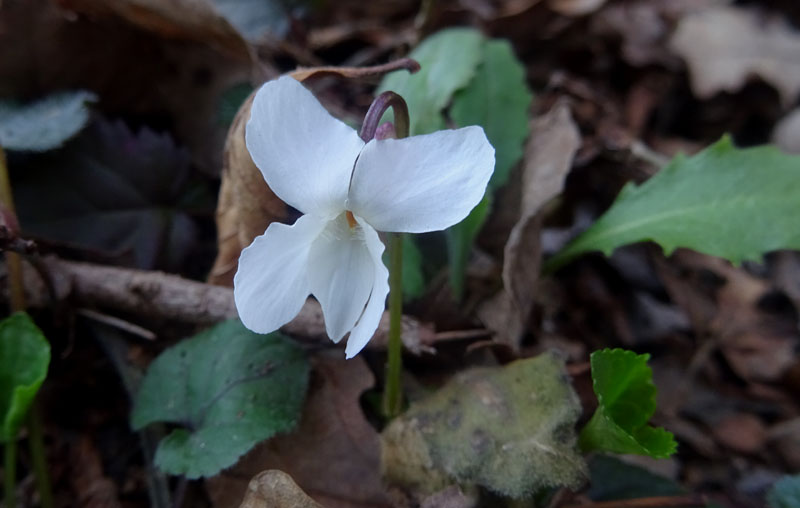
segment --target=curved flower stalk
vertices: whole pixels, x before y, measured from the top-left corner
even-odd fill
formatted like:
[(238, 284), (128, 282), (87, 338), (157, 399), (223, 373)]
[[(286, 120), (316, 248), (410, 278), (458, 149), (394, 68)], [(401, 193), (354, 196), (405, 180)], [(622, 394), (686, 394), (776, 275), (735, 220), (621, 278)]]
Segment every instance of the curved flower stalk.
[(348, 359), (360, 352), (377, 329), (389, 290), (388, 272), (381, 259), (384, 247), (376, 231), (418, 233), (445, 229), (463, 219), (483, 196), (494, 167), (494, 150), (480, 127), (469, 127), (407, 138), (363, 141), (356, 131), (330, 115), (306, 88), (289, 76), (265, 83), (256, 94), (246, 128), (246, 144), (253, 160), (276, 195), (304, 214), (291, 226), (274, 222), (242, 252), (234, 282), (235, 301), (242, 323), (255, 332), (270, 333), (295, 317), (311, 293), (322, 306), (327, 334), (336, 344), (349, 332), (345, 354)]

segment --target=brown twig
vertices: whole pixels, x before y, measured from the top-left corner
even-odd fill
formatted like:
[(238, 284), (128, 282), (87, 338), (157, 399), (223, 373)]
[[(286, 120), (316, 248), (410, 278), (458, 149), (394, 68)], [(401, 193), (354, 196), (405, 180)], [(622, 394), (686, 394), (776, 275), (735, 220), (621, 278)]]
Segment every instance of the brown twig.
[[(31, 306), (44, 307), (56, 302), (67, 302), (71, 305), (141, 316), (151, 319), (172, 320), (190, 324), (209, 325), (237, 316), (232, 289), (189, 280), (163, 272), (138, 270), (63, 260), (55, 256), (38, 257), (46, 274), (45, 280), (52, 281), (52, 298), (40, 277), (26, 270), (26, 286)], [(309, 299), (296, 318), (281, 329), (288, 334), (315, 342), (330, 343), (327, 339), (321, 308), (315, 300)], [(435, 342), (433, 329), (408, 316), (403, 318), (405, 348), (416, 355), (426, 350), (425, 345)], [(385, 317), (368, 347), (372, 349), (385, 349), (389, 318)]]
[(683, 508), (704, 507), (707, 503), (705, 496), (696, 494), (682, 496), (664, 496), (612, 501), (594, 502), (587, 504), (572, 504), (561, 508)]

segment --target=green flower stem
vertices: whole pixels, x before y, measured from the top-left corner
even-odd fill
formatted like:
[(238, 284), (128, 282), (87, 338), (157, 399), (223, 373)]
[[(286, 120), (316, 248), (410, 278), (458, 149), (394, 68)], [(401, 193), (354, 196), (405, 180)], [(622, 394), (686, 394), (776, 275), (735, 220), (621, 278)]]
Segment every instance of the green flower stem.
[[(390, 287), (389, 302), (390, 321), (386, 378), (383, 399), (383, 413), (386, 418), (392, 418), (400, 414), (403, 403), (401, 383), (402, 365), (402, 342), (401, 338), (402, 328), (402, 235), (398, 233), (389, 233), (389, 283)], [(359, 136), (366, 142), (370, 142), (373, 138), (381, 139), (387, 135), (399, 138), (408, 137), (410, 124), (407, 104), (401, 96), (391, 91), (386, 91), (376, 97), (365, 116)], [(394, 114), (393, 129), (379, 129), (382, 116), (391, 107)]]
[[(38, 411), (31, 409), (28, 418), (30, 451), (42, 508), (51, 508), (53, 504), (49, 476), (47, 471), (44, 447), (41, 417)], [(24, 292), (21, 258), (18, 254), (6, 251), (6, 259), (9, 281), (10, 307), (12, 312), (24, 311), (26, 306)], [(12, 190), (4, 150), (0, 145), (0, 202), (4, 207), (7, 214), (6, 220), (12, 222), (6, 226), (18, 228)], [(5, 446), (5, 485), (6, 507), (11, 508), (15, 506), (14, 494), (16, 475), (16, 440), (12, 439)]]
[(35, 401), (28, 414), (29, 449), (38, 492), (40, 496), (40, 504), (41, 508), (53, 508), (54, 505), (49, 475), (47, 468), (45, 449), (44, 447), (43, 426), (40, 412)]
[(400, 414), (403, 402), (401, 384), (402, 362), (402, 343), (401, 339), (402, 323), (402, 249), (403, 239), (401, 234), (392, 232), (389, 236), (389, 251), (390, 255), (389, 280), (390, 287), (389, 304), (390, 321), (386, 378), (386, 382), (383, 400), (383, 413), (388, 418), (392, 418)]
[(4, 448), (4, 506), (7, 508), (16, 508), (15, 492), (16, 480), (16, 440), (12, 438), (9, 442), (5, 443)]

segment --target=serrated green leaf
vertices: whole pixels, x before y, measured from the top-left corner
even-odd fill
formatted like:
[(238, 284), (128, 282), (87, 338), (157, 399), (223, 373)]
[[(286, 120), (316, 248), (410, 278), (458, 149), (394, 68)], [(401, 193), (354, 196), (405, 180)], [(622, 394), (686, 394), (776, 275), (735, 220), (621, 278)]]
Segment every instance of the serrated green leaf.
[(528, 112), (533, 97), (526, 83), (524, 66), (516, 57), (509, 42), (505, 40), (490, 40), (483, 43), (481, 63), (473, 79), (462, 89), (454, 94), (450, 113), (451, 117), (459, 127), (471, 125), (483, 126), (488, 139), (496, 151), (496, 162), (494, 172), (489, 183), (490, 192), (504, 185), (508, 180), (512, 168), (522, 157), (524, 143), (530, 133)]
[(8, 150), (29, 151), (40, 152), (54, 149), (61, 146), (85, 127), (89, 118), (89, 111), (85, 104), (98, 100), (95, 95), (86, 91), (74, 91), (54, 94), (34, 102), (25, 104), (14, 101), (0, 101), (0, 145)]
[(800, 508), (800, 475), (794, 475), (792, 476), (785, 476), (776, 482), (769, 490), (767, 496), (767, 503), (770, 508)]
[(585, 452), (600, 451), (646, 455), (656, 458), (666, 458), (673, 454), (677, 446), (671, 433), (661, 428), (650, 427), (647, 423), (656, 410), (656, 389), (652, 381), (652, 371), (647, 364), (649, 358), (647, 354), (638, 355), (633, 352), (620, 349), (605, 349), (592, 353), (590, 360), (594, 390), (599, 404), (597, 410), (580, 434), (580, 446)]
[(386, 75), (376, 91), (376, 95), (386, 91), (393, 91), (403, 97), (408, 105), (410, 120), (410, 135), (430, 133), (445, 127), (442, 111), (449, 104), (454, 93), (468, 84), (473, 78), (482, 57), (481, 46), (485, 38), (476, 30), (468, 28), (455, 28), (440, 31), (426, 39), (407, 56), (420, 62), (421, 70), (413, 75), (405, 71), (398, 71)]
[(450, 285), (455, 299), (460, 301), (465, 290), (466, 272), (472, 247), (479, 232), (488, 217), (491, 206), (489, 196), (487, 194), (463, 221), (445, 230), (448, 248)]
[(382, 464), (385, 477), (391, 482), (411, 488), (416, 492), (435, 492), (454, 482), (480, 485), (499, 493), (516, 498), (526, 497), (541, 489), (564, 486), (575, 488), (581, 484), (586, 475), (586, 464), (576, 448), (574, 425), (580, 415), (580, 403), (566, 376), (563, 359), (547, 352), (539, 357), (515, 361), (503, 367), (471, 369), (460, 373), (445, 386), (419, 402), (413, 403), (407, 412), (391, 422), (382, 434)]
[(298, 421), (308, 382), (308, 363), (300, 348), (279, 334), (259, 335), (248, 330), (236, 319), (218, 325), (165, 351), (150, 366), (135, 401), (130, 423), (136, 431), (153, 422), (175, 423), (186, 427), (175, 430), (161, 442), (156, 453), (155, 463), (166, 472), (194, 478), (212, 475), (230, 465), (259, 442), (292, 429)]
[(585, 252), (599, 250), (608, 255), (619, 246), (641, 241), (651, 240), (660, 244), (667, 255), (680, 246), (740, 263), (744, 260), (759, 260), (764, 253), (783, 248), (800, 249), (800, 230), (796, 226), (796, 219), (800, 214), (800, 157), (782, 153), (776, 148), (767, 146), (744, 149), (735, 148), (728, 136), (692, 157), (678, 156), (666, 167), (642, 185), (627, 184), (613, 205), (596, 223), (545, 264), (544, 271), (552, 271)]
[(50, 346), (43, 334), (27, 314), (19, 311), (0, 322), (0, 416), (2, 416), (2, 427), (0, 427), (0, 442), (8, 442), (15, 439), (21, 423), (46, 376), (50, 358)]
[(213, 196), (208, 186), (192, 175), (189, 151), (176, 145), (168, 134), (154, 132), (146, 128), (133, 132), (123, 123), (97, 119), (68, 146), (60, 150), (28, 157), (15, 164), (12, 179), (20, 222), (26, 233), (51, 241), (101, 252), (118, 263), (145, 269), (185, 270), (184, 260), (192, 253), (200, 233), (191, 213), (213, 210)]

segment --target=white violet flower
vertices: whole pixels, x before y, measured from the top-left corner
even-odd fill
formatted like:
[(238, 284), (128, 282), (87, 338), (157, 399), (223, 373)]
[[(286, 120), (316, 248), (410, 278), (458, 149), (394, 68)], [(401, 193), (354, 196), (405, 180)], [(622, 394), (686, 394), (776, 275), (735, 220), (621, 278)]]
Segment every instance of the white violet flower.
[(461, 221), (482, 198), (494, 167), (494, 151), (481, 128), (475, 126), (400, 139), (371, 140), (365, 143), (355, 130), (331, 116), (304, 86), (289, 76), (265, 83), (257, 92), (246, 128), (246, 145), (253, 160), (275, 195), (304, 214), (292, 226), (274, 222), (242, 252), (234, 282), (235, 303), (244, 326), (258, 333), (269, 333), (284, 325), (297, 315), (310, 293), (320, 302), (328, 336), (337, 343), (349, 332), (345, 357), (352, 358), (366, 345), (378, 327), (389, 291), (388, 271), (381, 259), (384, 247), (376, 231), (417, 233), (442, 230)]

